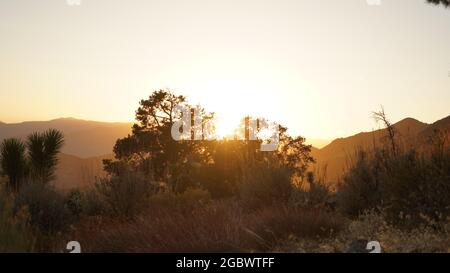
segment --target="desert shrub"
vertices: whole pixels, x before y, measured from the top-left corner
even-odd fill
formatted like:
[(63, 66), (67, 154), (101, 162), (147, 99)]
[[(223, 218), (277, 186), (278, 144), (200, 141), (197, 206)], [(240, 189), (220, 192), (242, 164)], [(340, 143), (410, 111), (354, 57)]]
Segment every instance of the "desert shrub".
[(153, 195), (150, 199), (150, 205), (153, 206), (167, 207), (167, 208), (179, 206), (186, 206), (207, 205), (211, 200), (211, 195), (209, 191), (203, 189), (197, 188), (190, 188), (185, 191), (181, 193), (166, 192)]
[(10, 199), (6, 194), (0, 192), (0, 252), (4, 253), (7, 252), (29, 252), (33, 250), (34, 242), (34, 238), (32, 234), (28, 228), (26, 224), (26, 219), (27, 217), (26, 212), (22, 211), (16, 215), (13, 215), (12, 203)]
[(286, 240), (290, 240), (299, 238), (304, 239), (308, 238), (315, 239), (322, 237), (329, 237), (343, 229), (346, 220), (338, 214), (327, 212), (321, 209), (303, 209), (284, 206), (275, 206), (273, 207), (266, 207), (252, 213), (245, 218), (245, 229), (251, 237), (252, 233), (255, 238), (259, 238), (260, 249), (265, 250), (270, 250)]
[(40, 183), (27, 183), (21, 190), (15, 199), (14, 210), (17, 213), (24, 209), (28, 211), (30, 225), (40, 233), (47, 235), (52, 235), (67, 229), (73, 220), (72, 214), (66, 205), (64, 196), (59, 193), (49, 186), (44, 185)]
[(371, 155), (364, 151), (358, 151), (356, 163), (353, 166), (343, 177), (338, 186), (338, 201), (341, 209), (347, 214), (355, 217), (367, 210), (379, 206), (381, 202), (382, 194), (379, 182), (380, 173), (379, 170), (379, 162), (378, 160), (380, 155), (378, 152), (372, 160)]
[(191, 175), (193, 180), (197, 182), (203, 188), (207, 190), (211, 193), (211, 197), (215, 199), (221, 198), (232, 197), (236, 192), (236, 187), (237, 173), (238, 169), (234, 167), (226, 169), (220, 165), (214, 164), (210, 164), (203, 166), (199, 166), (198, 168), (194, 168)]
[(346, 236), (353, 240), (361, 240), (361, 239), (369, 241), (373, 240), (378, 241), (380, 240), (380, 234), (389, 228), (389, 224), (388, 224), (383, 216), (380, 212), (373, 210), (368, 210), (363, 213), (359, 215), (356, 219), (349, 224), (347, 228), (347, 232)]
[(91, 216), (100, 215), (108, 212), (107, 209), (107, 205), (101, 198), (100, 194), (94, 189), (87, 189), (83, 191), (77, 190), (79, 189), (74, 189), (67, 194), (66, 199), (66, 205), (73, 215), (78, 217), (83, 216)]
[[(382, 181), (383, 193), (386, 197), (386, 211), (389, 219), (399, 224), (403, 224), (415, 226), (418, 223), (423, 222), (424, 218), (429, 217), (436, 220), (450, 215), (450, 201), (448, 197), (450, 196), (450, 153), (447, 153), (446, 157), (442, 158), (443, 162), (438, 163), (428, 158), (420, 155), (413, 150), (398, 157), (390, 163), (390, 168), (384, 175), (384, 180)], [(408, 218), (399, 217), (404, 215)]]
[(331, 196), (332, 195), (330, 187), (328, 184), (326, 184), (322, 178), (316, 179), (314, 173), (308, 171), (306, 178), (307, 185), (300, 184), (295, 186), (292, 192), (289, 203), (295, 207), (311, 208), (318, 207), (326, 207)]
[(96, 190), (88, 190), (88, 191), (82, 193), (82, 205), (81, 203), (82, 210), (82, 214), (88, 216), (92, 216), (101, 215), (107, 213), (108, 209), (108, 205), (104, 202), (102, 200), (99, 194)]
[(132, 217), (145, 208), (148, 203), (149, 197), (154, 193), (155, 189), (150, 180), (138, 173), (134, 172), (121, 172), (120, 174), (105, 178), (102, 178), (96, 185), (96, 190), (101, 201), (104, 202), (106, 208), (110, 214), (117, 216)]
[(450, 150), (439, 151), (440, 155), (435, 157), (434, 152), (430, 155), (418, 152), (414, 149), (394, 155), (378, 148), (372, 155), (361, 156), (356, 165), (345, 175), (339, 188), (340, 204), (344, 211), (350, 215), (358, 215), (368, 209), (382, 208), (388, 220), (399, 225), (414, 227), (428, 217), (434, 220), (444, 219), (450, 215), (450, 167)]
[(66, 204), (68, 208), (73, 215), (78, 217), (82, 212), (83, 210), (83, 194), (80, 190), (76, 189), (70, 191), (67, 195), (66, 200)]
[(279, 164), (272, 164), (265, 162), (246, 167), (242, 179), (238, 184), (239, 194), (243, 204), (247, 207), (252, 209), (262, 207), (274, 205), (280, 203), (287, 203), (291, 195), (293, 188), (292, 180), (291, 179), (292, 173), (290, 169)]

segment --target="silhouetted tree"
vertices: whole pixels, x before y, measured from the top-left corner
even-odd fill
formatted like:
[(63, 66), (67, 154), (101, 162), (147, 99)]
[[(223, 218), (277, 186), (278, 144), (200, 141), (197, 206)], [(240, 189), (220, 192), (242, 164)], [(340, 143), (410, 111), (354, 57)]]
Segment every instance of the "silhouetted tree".
[[(132, 134), (117, 141), (114, 147), (115, 160), (104, 160), (104, 169), (113, 176), (120, 176), (120, 173), (132, 171), (142, 172), (151, 180), (167, 183), (172, 191), (183, 191), (191, 186), (201, 186), (209, 190), (216, 197), (232, 194), (241, 175), (243, 166), (259, 162), (273, 162), (289, 167), (299, 178), (303, 175), (309, 163), (314, 161), (309, 155), (311, 147), (304, 144), (305, 139), (301, 137), (292, 137), (287, 134), (287, 128), (279, 126), (279, 148), (272, 152), (264, 152), (260, 151), (261, 140), (249, 139), (250, 134), (255, 135), (264, 130), (263, 126), (256, 128), (248, 128), (250, 117), (244, 118), (238, 126), (235, 140), (207, 140), (203, 138), (193, 139), (195, 129), (204, 133), (206, 123), (214, 117), (214, 113), (207, 113), (201, 106), (190, 107), (184, 96), (178, 96), (166, 90), (159, 90), (152, 93), (147, 100), (140, 100), (140, 105), (136, 113), (137, 123), (133, 125)], [(193, 128), (195, 123), (192, 116), (190, 121), (185, 121), (191, 123), (191, 131), (187, 133), (188, 139), (180, 140), (174, 140), (171, 135), (172, 125), (183, 117), (181, 112), (174, 111), (176, 106), (185, 106), (197, 115), (201, 121), (201, 128)], [(267, 120), (261, 119), (267, 124)]]
[[(138, 122), (133, 125), (132, 134), (117, 141), (114, 147), (115, 160), (104, 160), (104, 164), (105, 170), (111, 174), (118, 174), (125, 168), (131, 168), (142, 172), (151, 176), (155, 180), (168, 182), (174, 190), (177, 186), (179, 178), (186, 175), (191, 163), (195, 161), (202, 161), (201, 153), (197, 152), (201, 149), (201, 141), (177, 141), (172, 138), (171, 131), (174, 121), (182, 118), (182, 113), (174, 111), (176, 106), (184, 106), (189, 107), (184, 96), (178, 96), (167, 90), (159, 90), (152, 93), (147, 100), (140, 100), (140, 105), (136, 112), (136, 121)], [(202, 108), (197, 107), (198, 112), (204, 118), (211, 118), (212, 114), (207, 115)]]
[(287, 128), (280, 126), (280, 141), (279, 150), (278, 154), (282, 164), (289, 166), (297, 177), (302, 178), (305, 176), (308, 165), (314, 162), (314, 160), (310, 154), (312, 145), (305, 145), (305, 138), (300, 136), (294, 137), (287, 134)]
[(1, 152), (1, 156), (0, 158), (2, 171), (9, 179), (7, 187), (11, 190), (17, 192), (21, 184), (26, 173), (27, 165), (25, 155), (25, 146), (23, 142), (18, 139), (12, 138), (10, 139), (5, 139), (2, 143), (0, 148)]

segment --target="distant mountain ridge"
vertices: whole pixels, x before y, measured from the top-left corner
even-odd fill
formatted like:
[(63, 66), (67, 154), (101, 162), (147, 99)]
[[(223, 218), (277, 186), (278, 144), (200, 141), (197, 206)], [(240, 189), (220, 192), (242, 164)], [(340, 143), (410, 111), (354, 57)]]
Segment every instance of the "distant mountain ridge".
[[(381, 145), (383, 139), (387, 134), (387, 129), (381, 129), (371, 132), (362, 132), (349, 137), (336, 139), (321, 149), (313, 149), (311, 153), (316, 160), (315, 169), (326, 169), (326, 179), (329, 181), (335, 181), (343, 174), (350, 163), (349, 161), (358, 149), (369, 149), (375, 146)], [(448, 116), (431, 124), (424, 123), (412, 118), (406, 118), (398, 122), (393, 125), (399, 135), (399, 139), (404, 147), (416, 146), (420, 146), (424, 145), (432, 134), (437, 129), (448, 134), (450, 133), (450, 116)]]
[(331, 140), (324, 139), (306, 138), (305, 144), (311, 145), (319, 149), (324, 147), (330, 143), (331, 143)]
[(93, 157), (112, 153), (112, 149), (117, 139), (127, 136), (131, 131), (132, 123), (115, 123), (91, 121), (69, 118), (61, 118), (48, 121), (34, 121), (18, 123), (0, 123), (0, 142), (4, 139), (13, 137), (24, 138), (31, 133), (37, 131), (43, 131), (47, 129), (52, 128), (59, 130), (64, 134), (65, 140), (65, 144), (62, 149), (62, 152), (68, 154), (83, 158)]

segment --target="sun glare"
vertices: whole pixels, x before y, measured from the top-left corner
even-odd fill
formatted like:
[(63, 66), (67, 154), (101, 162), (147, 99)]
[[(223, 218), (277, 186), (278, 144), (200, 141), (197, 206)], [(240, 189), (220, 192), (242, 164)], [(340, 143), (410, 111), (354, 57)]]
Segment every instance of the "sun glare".
[(215, 121), (214, 126), (215, 124), (215, 132), (218, 138), (222, 139), (227, 138), (234, 138), (234, 136), (239, 135), (239, 129), (238, 131), (240, 121), (242, 117), (240, 117), (237, 115), (219, 115)]
[[(220, 139), (239, 137), (244, 134), (240, 130), (240, 124), (243, 118), (248, 115), (254, 115), (257, 111), (254, 109), (264, 109), (259, 103), (255, 102), (255, 94), (258, 94), (261, 90), (258, 86), (254, 85), (252, 81), (235, 78), (234, 79), (220, 78), (214, 78), (203, 82), (193, 82), (183, 89), (195, 91), (192, 100), (197, 103), (205, 107), (206, 111), (210, 111), (215, 113), (215, 117), (214, 124), (216, 137)], [(214, 90), (214, 95), (205, 96), (205, 94), (211, 94)]]

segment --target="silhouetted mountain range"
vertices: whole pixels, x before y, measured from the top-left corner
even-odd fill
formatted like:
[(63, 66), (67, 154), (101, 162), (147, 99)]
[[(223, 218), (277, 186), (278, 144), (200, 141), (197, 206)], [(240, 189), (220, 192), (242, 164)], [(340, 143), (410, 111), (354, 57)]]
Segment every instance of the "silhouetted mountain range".
[[(387, 129), (380, 129), (372, 132), (363, 132), (349, 137), (336, 139), (326, 146), (321, 149), (312, 149), (312, 156), (317, 160), (316, 168), (323, 171), (326, 167), (326, 179), (329, 181), (336, 181), (344, 172), (351, 162), (348, 161), (355, 157), (355, 152), (359, 149), (369, 149), (381, 145), (387, 133)], [(413, 146), (419, 147), (424, 145), (432, 134), (437, 129), (448, 134), (450, 133), (450, 116), (430, 124), (424, 123), (412, 118), (406, 118), (398, 122), (393, 125), (399, 137), (398, 139), (399, 143), (403, 148), (407, 148)]]

